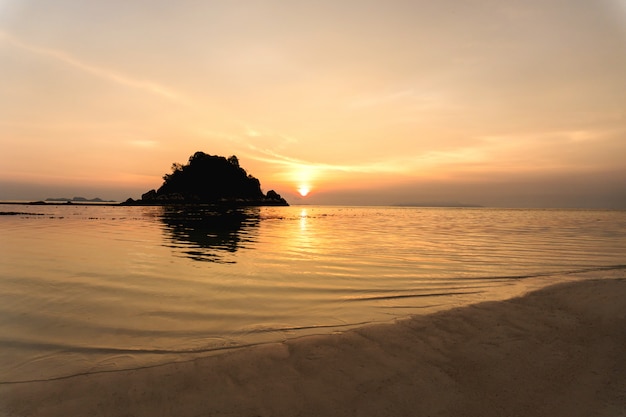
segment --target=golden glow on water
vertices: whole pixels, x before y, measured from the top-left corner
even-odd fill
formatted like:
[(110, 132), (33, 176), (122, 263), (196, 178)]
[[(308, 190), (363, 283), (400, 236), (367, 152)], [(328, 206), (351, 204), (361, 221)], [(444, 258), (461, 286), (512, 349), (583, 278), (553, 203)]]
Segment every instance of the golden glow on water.
[(300, 230), (303, 232), (305, 232), (307, 227), (307, 211), (306, 209), (302, 209), (300, 213)]
[(31, 216), (0, 216), (1, 257), (0, 284), (0, 381), (39, 378), (157, 362), (245, 343), (256, 343), (333, 330), (495, 297), (525, 281), (517, 278), (536, 275), (547, 281), (560, 272), (601, 266), (626, 264), (626, 213), (577, 211), (326, 207), (266, 207), (216, 212), (162, 207), (121, 207), (23, 206), (0, 210), (39, 213)]

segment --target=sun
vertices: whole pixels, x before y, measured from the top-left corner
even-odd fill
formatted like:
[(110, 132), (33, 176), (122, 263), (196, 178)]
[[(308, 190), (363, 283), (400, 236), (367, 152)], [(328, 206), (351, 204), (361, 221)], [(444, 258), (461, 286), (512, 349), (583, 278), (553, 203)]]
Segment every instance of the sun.
[(304, 197), (308, 195), (310, 191), (310, 187), (306, 185), (300, 185), (297, 190), (302, 197)]

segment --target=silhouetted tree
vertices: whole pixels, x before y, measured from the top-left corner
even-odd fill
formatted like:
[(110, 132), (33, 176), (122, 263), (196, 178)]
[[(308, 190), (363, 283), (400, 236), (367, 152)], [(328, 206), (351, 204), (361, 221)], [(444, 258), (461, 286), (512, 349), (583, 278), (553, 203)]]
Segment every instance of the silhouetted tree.
[(240, 167), (238, 158), (234, 155), (233, 155), (228, 158), (228, 162), (232, 164), (234, 166), (238, 168)]
[(181, 171), (182, 171), (183, 167), (183, 165), (179, 163), (175, 162), (174, 162), (171, 167), (172, 173), (170, 174), (165, 174), (163, 177), (163, 178), (166, 182), (171, 176), (176, 174)]

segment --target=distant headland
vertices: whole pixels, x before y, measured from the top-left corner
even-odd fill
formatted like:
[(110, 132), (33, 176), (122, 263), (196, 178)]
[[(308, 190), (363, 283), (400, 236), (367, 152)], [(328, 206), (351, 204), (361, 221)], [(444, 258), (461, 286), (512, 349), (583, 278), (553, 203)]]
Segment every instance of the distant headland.
[(127, 199), (122, 205), (154, 205), (177, 204), (207, 204), (253, 206), (288, 206), (288, 202), (272, 189), (265, 194), (261, 191), (260, 180), (247, 173), (239, 164), (239, 159), (235, 156), (226, 157), (210, 155), (203, 152), (197, 152), (189, 158), (188, 164), (184, 165), (176, 163), (172, 164), (172, 172), (163, 176), (163, 184), (157, 190), (153, 189), (143, 194), (140, 200)]
[(407, 203), (401, 203), (393, 204), (393, 206), (400, 207), (409, 207), (432, 208), (483, 208), (484, 206), (476, 204), (471, 204), (459, 202), (411, 202)]
[(81, 203), (114, 203), (118, 201), (113, 200), (104, 200), (98, 197), (90, 199), (83, 197), (76, 197), (70, 198), (60, 197), (58, 198), (48, 198), (44, 201), (49, 202), (63, 202), (70, 203), (74, 202)]

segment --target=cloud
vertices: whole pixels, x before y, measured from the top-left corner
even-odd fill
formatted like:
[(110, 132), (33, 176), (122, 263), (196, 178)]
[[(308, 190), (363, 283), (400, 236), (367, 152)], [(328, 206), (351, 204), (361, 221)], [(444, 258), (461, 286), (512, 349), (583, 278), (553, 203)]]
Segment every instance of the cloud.
[(132, 140), (127, 143), (131, 146), (141, 148), (152, 148), (157, 146), (158, 142), (151, 140)]
[(28, 43), (4, 31), (0, 31), (0, 39), (14, 46), (38, 55), (50, 58), (96, 77), (106, 80), (128, 87), (162, 98), (180, 105), (191, 106), (192, 104), (190, 99), (182, 94), (170, 88), (151, 81), (138, 79), (126, 75), (111, 69), (87, 63), (72, 55), (64, 51), (56, 49), (43, 47)]
[(382, 161), (368, 162), (356, 164), (332, 164), (308, 161), (283, 155), (272, 150), (259, 148), (249, 143), (248, 147), (253, 153), (246, 155), (251, 159), (271, 164), (277, 166), (300, 169), (307, 168), (317, 171), (329, 171), (351, 173), (391, 173), (403, 170), (402, 165), (397, 163), (397, 161)]

